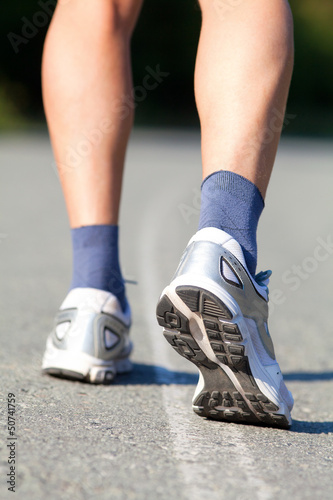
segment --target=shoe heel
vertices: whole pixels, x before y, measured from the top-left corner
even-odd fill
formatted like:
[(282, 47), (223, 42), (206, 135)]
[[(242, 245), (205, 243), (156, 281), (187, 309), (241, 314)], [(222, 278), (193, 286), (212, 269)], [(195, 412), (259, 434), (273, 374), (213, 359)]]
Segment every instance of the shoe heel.
[(212, 362), (201, 349), (192, 335), (189, 326), (189, 319), (177, 309), (167, 295), (163, 295), (158, 303), (156, 312), (159, 325), (163, 327), (163, 335), (177, 353), (193, 363), (199, 368), (204, 366), (210, 369), (216, 369), (217, 367), (216, 363)]

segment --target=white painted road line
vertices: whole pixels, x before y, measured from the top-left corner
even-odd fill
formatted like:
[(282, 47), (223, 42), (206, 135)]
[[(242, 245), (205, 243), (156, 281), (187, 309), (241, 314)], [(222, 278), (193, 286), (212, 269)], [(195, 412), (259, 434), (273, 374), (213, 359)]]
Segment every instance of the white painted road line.
[[(174, 453), (177, 460), (177, 467), (185, 485), (184, 492), (189, 500), (200, 500), (204, 497), (208, 497), (212, 500), (221, 500), (222, 489), (226, 484), (221, 473), (221, 490), (216, 483), (213, 485), (206, 482), (211, 472), (209, 462), (202, 457), (198, 458), (201, 450), (207, 451), (207, 443), (205, 431), (201, 434), (195, 431), (191, 425), (190, 417), (191, 407), (189, 401), (184, 401), (184, 388), (180, 385), (162, 385), (163, 402), (168, 421), (173, 442)], [(161, 195), (160, 191), (151, 199), (151, 204), (142, 216), (142, 222), (138, 236), (140, 261), (139, 263), (140, 281), (142, 287), (145, 317), (153, 352), (153, 358), (157, 367), (161, 365), (171, 371), (176, 370), (171, 361), (168, 353), (172, 351), (164, 338), (155, 318), (155, 309), (156, 303), (162, 291), (158, 289), (159, 285), (157, 281), (159, 261), (156, 243), (159, 237), (158, 232), (151, 229), (156, 223), (156, 212), (160, 202)], [(272, 498), (273, 491), (270, 485), (265, 482), (255, 464), (255, 458), (246, 444), (243, 433), (245, 429), (233, 424), (222, 424), (224, 440), (228, 442), (239, 460), (239, 465), (246, 478), (247, 488), (255, 493), (255, 498), (259, 500), (268, 500)], [(159, 372), (157, 368), (156, 377), (159, 382)], [(177, 196), (177, 192), (173, 192), (173, 200)], [(158, 228), (163, 228), (163, 220), (161, 223)], [(165, 382), (165, 375), (160, 382)], [(178, 192), (179, 200), (182, 192)]]

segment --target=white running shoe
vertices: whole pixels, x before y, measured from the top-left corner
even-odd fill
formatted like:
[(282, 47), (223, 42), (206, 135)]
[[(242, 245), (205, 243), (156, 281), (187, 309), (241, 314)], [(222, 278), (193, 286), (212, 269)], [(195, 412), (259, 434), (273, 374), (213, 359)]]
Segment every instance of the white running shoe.
[(133, 369), (129, 358), (132, 348), (132, 343), (129, 338), (129, 330), (131, 323), (131, 314), (129, 304), (123, 312), (117, 298), (112, 294), (108, 292), (91, 288), (76, 288), (71, 290), (62, 304), (55, 319), (54, 327), (47, 340), (42, 367), (43, 371), (52, 375), (94, 383), (108, 383), (112, 381), (117, 373), (124, 373)]
[(225, 232), (215, 228), (206, 228), (197, 232), (188, 244), (176, 273), (170, 285), (165, 288), (157, 306), (157, 318), (160, 325), (164, 327), (164, 334), (167, 340), (178, 353), (196, 365), (200, 373), (199, 381), (193, 399), (193, 409), (198, 415), (214, 419), (239, 423), (247, 423), (288, 428), (291, 424), (292, 395), (285, 386), (280, 368), (275, 358), (273, 344), (267, 327), (268, 311), (268, 281), (271, 271), (262, 272), (256, 275), (255, 279), (249, 274), (241, 248), (237, 241)]

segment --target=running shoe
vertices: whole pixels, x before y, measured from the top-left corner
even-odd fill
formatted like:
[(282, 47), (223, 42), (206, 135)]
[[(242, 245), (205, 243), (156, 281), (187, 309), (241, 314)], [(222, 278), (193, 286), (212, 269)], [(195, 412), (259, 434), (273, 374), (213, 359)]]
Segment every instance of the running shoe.
[(117, 373), (124, 373), (130, 371), (132, 367), (129, 357), (132, 349), (132, 343), (129, 338), (129, 330), (131, 322), (131, 313), (128, 303), (125, 312), (121, 307), (117, 298), (109, 292), (90, 288), (76, 288), (71, 290), (62, 304), (55, 319), (54, 327), (47, 340), (46, 349), (43, 359), (42, 368), (45, 373), (66, 378), (84, 381), (96, 384), (109, 383), (113, 380)]
[(267, 327), (268, 311), (268, 283), (271, 271), (261, 272), (253, 279), (247, 268), (241, 246), (227, 233), (215, 228), (204, 228), (196, 233), (187, 246), (175, 275), (170, 285), (165, 288), (157, 305), (157, 321), (164, 329), (164, 337), (179, 354), (195, 364), (199, 370), (199, 381), (192, 402), (194, 411), (200, 416), (223, 421), (263, 425), (285, 428), (289, 428), (291, 424), (291, 410), (293, 406), (293, 398), (285, 385), (279, 365), (276, 360), (272, 340)]

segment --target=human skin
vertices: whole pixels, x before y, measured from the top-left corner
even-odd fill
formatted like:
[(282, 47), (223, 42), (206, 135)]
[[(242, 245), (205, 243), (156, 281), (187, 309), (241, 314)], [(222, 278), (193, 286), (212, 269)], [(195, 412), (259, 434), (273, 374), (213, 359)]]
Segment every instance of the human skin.
[[(72, 0), (58, 3), (45, 43), (42, 70), (44, 106), (71, 227), (101, 224), (117, 224), (126, 147), (133, 121), (133, 107), (131, 101), (132, 82), (130, 56), (130, 39), (142, 4), (142, 0)], [(203, 20), (198, 49), (195, 73), (195, 96), (201, 125), (203, 178), (218, 170), (232, 171), (252, 181), (265, 197), (280, 137), (293, 66), (293, 22), (288, 2), (281, 0), (200, 0)], [(121, 105), (126, 96), (128, 113), (124, 114)]]

